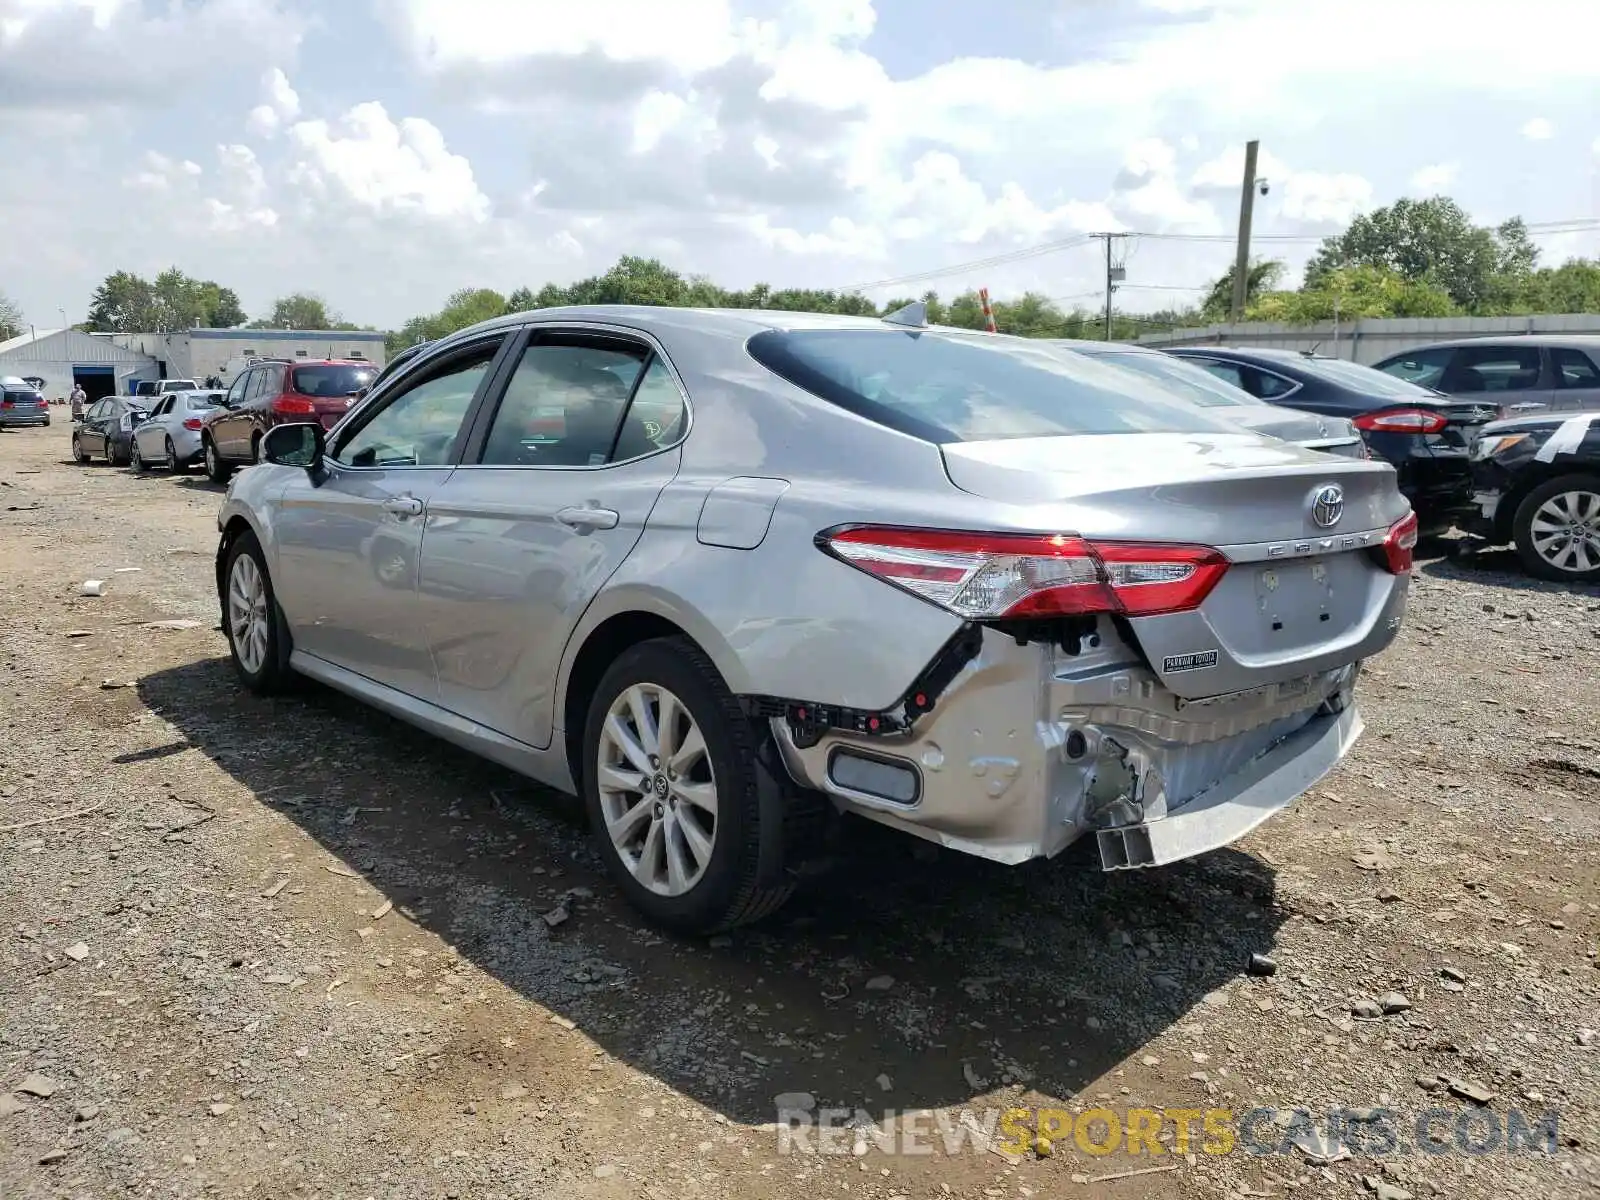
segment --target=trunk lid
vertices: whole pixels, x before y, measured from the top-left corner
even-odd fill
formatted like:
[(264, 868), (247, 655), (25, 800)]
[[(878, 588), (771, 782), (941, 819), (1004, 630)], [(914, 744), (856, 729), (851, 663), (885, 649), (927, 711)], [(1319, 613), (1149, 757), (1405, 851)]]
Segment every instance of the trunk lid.
[(1351, 453), (1351, 448), (1363, 444), (1359, 432), (1344, 418), (1324, 416), (1261, 404), (1219, 410), (1231, 421), (1251, 431), (1313, 449), (1336, 453)]
[(1438, 433), (1423, 435), (1422, 439), (1430, 453), (1438, 457), (1460, 457), (1466, 455), (1472, 442), (1485, 425), (1498, 419), (1500, 414), (1497, 406), (1492, 403), (1439, 395), (1413, 406), (1440, 413), (1447, 421), (1446, 427)]
[[(1152, 669), (1180, 699), (1198, 699), (1271, 685), (1288, 685), (1365, 658), (1387, 646), (1398, 629), (1408, 577), (1390, 574), (1380, 551), (1386, 531), (1409, 511), (1387, 463), (1323, 454), (1245, 433), (1213, 435), (1150, 433), (947, 444), (942, 449), (949, 478), (961, 490), (1014, 507), (1007, 520), (1099, 540), (1162, 541), (1225, 547), (1233, 564), (1199, 608), (1186, 612), (1129, 619), (1126, 623)], [(1343, 500), (1339, 512), (1318, 508), (1318, 498), (1335, 487)]]

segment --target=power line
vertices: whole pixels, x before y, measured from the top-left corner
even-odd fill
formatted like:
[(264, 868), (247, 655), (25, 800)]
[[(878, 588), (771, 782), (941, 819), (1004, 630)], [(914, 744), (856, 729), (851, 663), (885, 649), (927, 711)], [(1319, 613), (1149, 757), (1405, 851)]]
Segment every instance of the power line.
[[(841, 290), (855, 292), (929, 282), (978, 270), (1001, 266), (1084, 246), (1099, 240), (1104, 234), (1081, 234), (983, 258), (914, 273), (853, 285)], [(1525, 224), (1524, 228), (1531, 238), (1600, 229), (1600, 218), (1574, 218), (1563, 220)], [(1163, 232), (1125, 231), (1118, 235), (1134, 239), (1194, 243), (1236, 243), (1235, 236)], [(1252, 235), (1252, 243), (1297, 244), (1320, 243), (1335, 235)]]

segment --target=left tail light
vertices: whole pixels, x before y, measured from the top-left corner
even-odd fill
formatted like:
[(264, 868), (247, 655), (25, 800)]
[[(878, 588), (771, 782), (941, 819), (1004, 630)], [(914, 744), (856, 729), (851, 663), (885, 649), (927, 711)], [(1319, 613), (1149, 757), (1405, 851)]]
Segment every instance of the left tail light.
[(1105, 613), (1144, 617), (1198, 608), (1226, 571), (1230, 561), (1214, 548), (1190, 545), (1094, 541), (1066, 535), (1021, 535), (859, 525), (818, 534), (817, 542), (825, 551), (860, 570), (969, 620), (1012, 619)]
[(203, 423), (201, 419), (197, 417), (190, 417), (185, 419), (182, 423), (183, 428), (190, 431), (199, 431), (203, 428)]
[(1393, 575), (1409, 574), (1414, 564), (1414, 551), (1419, 539), (1419, 529), (1418, 520), (1414, 512), (1410, 512), (1388, 529), (1381, 547), (1385, 566)]
[(1435, 434), (1446, 428), (1448, 421), (1443, 415), (1430, 410), (1415, 408), (1395, 408), (1366, 413), (1354, 418), (1352, 423), (1362, 431), (1407, 434)]

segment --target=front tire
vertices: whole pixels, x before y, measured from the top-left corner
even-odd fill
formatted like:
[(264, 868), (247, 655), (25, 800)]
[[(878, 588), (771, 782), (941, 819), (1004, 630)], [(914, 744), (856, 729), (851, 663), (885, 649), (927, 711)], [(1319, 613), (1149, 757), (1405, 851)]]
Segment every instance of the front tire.
[(1543, 483), (1528, 494), (1519, 505), (1513, 523), (1513, 544), (1527, 572), (1544, 580), (1569, 583), (1590, 583), (1600, 581), (1600, 476), (1580, 473), (1562, 476)]
[(232, 467), (220, 455), (214, 442), (210, 437), (205, 437), (203, 444), (205, 470), (210, 481), (218, 485), (225, 484), (232, 474)]
[(262, 550), (253, 531), (239, 534), (229, 546), (225, 562), (223, 599), (223, 625), (236, 671), (244, 685), (258, 694), (269, 695), (285, 690), (291, 675), (289, 664), (290, 642), (287, 625), (277, 604)]
[(625, 651), (604, 674), (590, 703), (582, 741), (581, 786), (599, 852), (624, 895), (652, 923), (675, 932), (698, 935), (756, 921), (777, 910), (792, 892), (793, 883), (762, 884), (760, 868), (766, 821), (777, 819), (778, 813), (764, 813), (759, 794), (756, 731), (705, 653), (685, 637), (646, 641)]

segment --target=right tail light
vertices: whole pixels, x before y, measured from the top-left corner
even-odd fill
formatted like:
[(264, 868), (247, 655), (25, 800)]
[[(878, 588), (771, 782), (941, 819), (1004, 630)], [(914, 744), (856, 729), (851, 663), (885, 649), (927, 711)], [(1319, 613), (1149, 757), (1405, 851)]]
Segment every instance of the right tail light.
[(1449, 423), (1444, 416), (1431, 410), (1416, 408), (1396, 408), (1365, 413), (1354, 418), (1352, 424), (1365, 432), (1378, 432), (1408, 434), (1433, 434), (1442, 431)]
[(1414, 511), (1409, 513), (1391, 526), (1386, 535), (1381, 547), (1385, 566), (1393, 574), (1398, 575), (1410, 573), (1414, 562), (1414, 552), (1419, 536), (1418, 520)]

